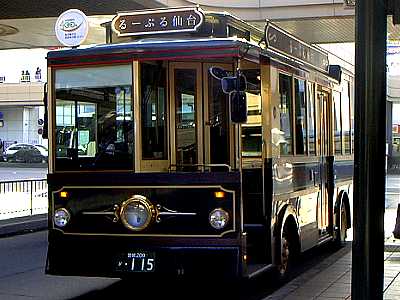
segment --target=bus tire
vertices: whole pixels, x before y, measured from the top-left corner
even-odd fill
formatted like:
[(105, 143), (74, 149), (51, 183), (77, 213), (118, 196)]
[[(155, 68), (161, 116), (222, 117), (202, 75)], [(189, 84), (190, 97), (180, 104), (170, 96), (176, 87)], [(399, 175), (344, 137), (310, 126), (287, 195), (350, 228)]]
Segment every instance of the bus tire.
[(340, 247), (344, 245), (347, 237), (347, 231), (348, 227), (347, 220), (347, 213), (346, 206), (343, 200), (342, 200), (340, 205), (340, 209), (337, 216), (335, 232), (335, 237), (334, 242), (337, 247)]
[(298, 250), (296, 236), (290, 223), (286, 221), (281, 232), (280, 243), (279, 247), (280, 261), (278, 265), (277, 264), (277, 269), (279, 281), (284, 282), (288, 280), (289, 276), (293, 269), (296, 259), (298, 255)]

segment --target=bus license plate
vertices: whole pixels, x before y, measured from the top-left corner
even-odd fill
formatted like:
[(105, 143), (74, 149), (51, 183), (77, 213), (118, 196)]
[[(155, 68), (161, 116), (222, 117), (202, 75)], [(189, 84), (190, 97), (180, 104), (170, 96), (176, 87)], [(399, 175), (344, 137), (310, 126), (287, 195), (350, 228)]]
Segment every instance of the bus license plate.
[(127, 272), (154, 272), (155, 268), (155, 253), (151, 252), (130, 252), (118, 256), (115, 263), (115, 267), (116, 271)]

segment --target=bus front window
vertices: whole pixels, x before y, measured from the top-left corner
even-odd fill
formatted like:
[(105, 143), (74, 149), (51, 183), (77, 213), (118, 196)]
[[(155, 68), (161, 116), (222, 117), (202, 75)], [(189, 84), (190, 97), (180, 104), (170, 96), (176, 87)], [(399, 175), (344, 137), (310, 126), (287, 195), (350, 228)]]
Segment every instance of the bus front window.
[(132, 101), (132, 83), (131, 67), (127, 65), (88, 68), (62, 69), (56, 71), (56, 115), (55, 144), (56, 170), (115, 169), (133, 169), (133, 124)]

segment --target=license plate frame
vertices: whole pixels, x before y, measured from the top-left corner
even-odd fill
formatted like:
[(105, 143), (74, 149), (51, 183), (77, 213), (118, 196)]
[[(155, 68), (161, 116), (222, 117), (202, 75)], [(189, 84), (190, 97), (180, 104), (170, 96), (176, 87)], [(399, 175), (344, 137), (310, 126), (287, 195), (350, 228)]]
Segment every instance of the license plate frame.
[(139, 273), (151, 273), (155, 271), (156, 263), (156, 257), (155, 252), (147, 251), (142, 251), (132, 251), (118, 254), (115, 259), (114, 266), (115, 270), (120, 272)]

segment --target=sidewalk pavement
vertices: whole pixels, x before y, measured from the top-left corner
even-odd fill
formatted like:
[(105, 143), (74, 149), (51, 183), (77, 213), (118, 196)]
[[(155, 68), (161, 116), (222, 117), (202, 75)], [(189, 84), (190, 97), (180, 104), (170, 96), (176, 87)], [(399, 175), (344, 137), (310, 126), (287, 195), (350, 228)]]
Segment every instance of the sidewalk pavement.
[(0, 238), (4, 236), (19, 234), (29, 232), (47, 229), (48, 223), (47, 218), (47, 214), (38, 214), (40, 215), (35, 215), (4, 220), (0, 220)]
[[(314, 299), (318, 300), (351, 299), (351, 274), (352, 262), (351, 241), (346, 246), (331, 256), (309, 270), (294, 279), (263, 300), (305, 300)], [(392, 239), (386, 241), (384, 257), (384, 295), (383, 299), (390, 300), (400, 300), (400, 240), (396, 240)]]

